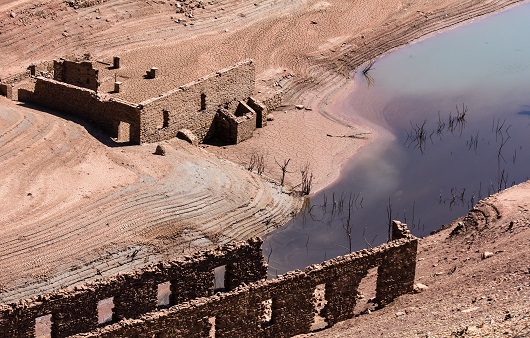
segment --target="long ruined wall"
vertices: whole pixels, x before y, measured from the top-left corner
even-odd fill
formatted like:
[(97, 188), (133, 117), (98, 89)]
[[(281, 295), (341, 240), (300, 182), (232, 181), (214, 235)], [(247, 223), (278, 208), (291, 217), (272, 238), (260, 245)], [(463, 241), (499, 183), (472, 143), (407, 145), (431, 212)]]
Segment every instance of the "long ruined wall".
[(120, 274), (115, 277), (92, 283), (70, 290), (63, 290), (15, 303), (0, 306), (0, 337), (34, 337), (36, 317), (51, 315), (51, 337), (66, 337), (81, 332), (87, 332), (98, 328), (98, 302), (113, 296), (113, 320), (118, 321), (128, 318), (136, 318), (150, 311), (157, 310), (158, 284), (170, 282), (171, 292), (169, 306), (200, 297), (207, 297), (213, 295), (214, 279), (214, 268), (225, 265), (224, 288), (230, 291), (241, 285), (263, 280), (266, 276), (266, 266), (261, 251), (262, 240), (256, 238), (240, 243), (227, 245), (199, 253), (193, 256), (178, 260), (158, 263), (131, 273)]
[(417, 239), (410, 234), (405, 226), (398, 222), (393, 222), (393, 241), (375, 248), (360, 251), (308, 267), (303, 271), (293, 271), (274, 280), (262, 281), (240, 287), (232, 291), (198, 299), (163, 310), (149, 313), (137, 319), (129, 319), (86, 333), (75, 336), (88, 338), (97, 337), (109, 338), (118, 337), (160, 337), (210, 337), (213, 328), (216, 337), (238, 338), (249, 337), (287, 337), (310, 332), (315, 317), (316, 303), (315, 290), (323, 285), (326, 304), (319, 313), (330, 326), (336, 323), (353, 317), (358, 294), (358, 286), (371, 268), (377, 267), (376, 302), (384, 306), (399, 296), (412, 292), (416, 265)]
[(28, 102), (59, 110), (82, 118), (91, 121), (114, 137), (118, 137), (118, 131), (121, 123), (125, 123), (129, 125), (130, 142), (140, 144), (140, 112), (137, 105), (121, 100), (112, 98), (108, 99), (98, 95), (92, 90), (87, 89), (41, 77), (36, 77), (34, 92), (23, 89), (19, 89), (19, 101)]
[(252, 60), (247, 60), (180, 87), (166, 93), (159, 97), (147, 100), (141, 103), (142, 109), (141, 142), (156, 142), (161, 140), (174, 138), (179, 130), (184, 129), (191, 130), (201, 142), (211, 133), (214, 119), (219, 108), (231, 107), (235, 110), (239, 101), (245, 101), (252, 96), (255, 84), (255, 66)]

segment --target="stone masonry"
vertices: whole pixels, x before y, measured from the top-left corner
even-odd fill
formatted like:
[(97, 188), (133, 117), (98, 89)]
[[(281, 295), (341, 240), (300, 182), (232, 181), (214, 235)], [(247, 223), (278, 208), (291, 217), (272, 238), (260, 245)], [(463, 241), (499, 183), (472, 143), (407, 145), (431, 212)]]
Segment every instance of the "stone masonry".
[[(215, 332), (215, 337), (287, 337), (310, 332), (315, 316), (316, 303), (315, 292), (316, 287), (324, 284), (326, 304), (319, 314), (324, 318), (328, 326), (352, 317), (358, 294), (358, 286), (370, 269), (377, 267), (376, 302), (382, 307), (402, 295), (413, 291), (418, 240), (412, 236), (405, 225), (395, 220), (392, 225), (392, 241), (374, 248), (353, 253), (283, 275), (273, 280), (266, 280), (266, 265), (261, 253), (261, 240), (255, 239), (210, 250), (179, 261), (163, 262), (132, 273), (121, 275), (70, 290), (64, 290), (13, 304), (3, 305), (0, 309), (0, 334), (4, 337), (34, 337), (36, 317), (51, 314), (51, 337), (149, 337), (210, 337), (210, 332)], [(101, 300), (113, 296), (112, 322), (98, 326), (97, 304)], [(168, 308), (157, 308), (157, 286), (167, 281), (171, 282), (171, 301)], [(225, 266), (225, 292), (213, 293), (214, 267)]]
[[(251, 137), (254, 130), (266, 125), (267, 107), (252, 97), (255, 83), (255, 66), (252, 60), (243, 61), (231, 67), (222, 70), (139, 103), (133, 103), (115, 98), (110, 94), (98, 93), (99, 82), (98, 71), (89, 60), (80, 62), (57, 59), (54, 63), (54, 80), (39, 76), (34, 79), (34, 90), (18, 89), (18, 100), (29, 102), (65, 112), (82, 118), (98, 126), (119, 142), (129, 142), (134, 144), (151, 143), (174, 138), (184, 130), (200, 143), (210, 138), (215, 138), (229, 144), (235, 144)], [(9, 95), (10, 88), (2, 86), (0, 92)]]
[(159, 283), (170, 282), (171, 294), (168, 306), (189, 301), (199, 297), (207, 297), (214, 294), (214, 268), (226, 265), (224, 286), (225, 290), (232, 290), (241, 285), (263, 280), (266, 276), (266, 266), (261, 251), (262, 240), (258, 239), (250, 239), (246, 242), (225, 245), (212, 250), (204, 251), (187, 258), (150, 265), (138, 271), (118, 275), (114, 277), (95, 282), (69, 290), (63, 290), (10, 304), (0, 305), (0, 337), (35, 337), (35, 318), (52, 314), (51, 337), (66, 337), (81, 332), (87, 332), (98, 328), (98, 301), (113, 297), (114, 307), (112, 321), (120, 321), (127, 318), (137, 318), (148, 312), (157, 310), (157, 293)]

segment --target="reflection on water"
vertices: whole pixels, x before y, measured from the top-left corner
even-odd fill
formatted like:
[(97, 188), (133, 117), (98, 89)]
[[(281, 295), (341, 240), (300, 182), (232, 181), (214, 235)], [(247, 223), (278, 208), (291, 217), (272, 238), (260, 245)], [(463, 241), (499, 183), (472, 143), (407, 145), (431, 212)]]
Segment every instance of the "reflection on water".
[(398, 219), (408, 223), (414, 235), (423, 236), (467, 212), (479, 199), (526, 180), (530, 177), (530, 37), (527, 33), (530, 29), (530, 4), (524, 4), (471, 25), (467, 25), (397, 51), (376, 61), (368, 76), (356, 75), (357, 87), (345, 101), (337, 103), (334, 109), (340, 117), (353, 120), (364, 119), (377, 126), (380, 137), (354, 157), (343, 169), (340, 179), (308, 200), (303, 211), (292, 221), (266, 238), (264, 250), (269, 262), (271, 276), (360, 249), (377, 245), (387, 240), (389, 219)]

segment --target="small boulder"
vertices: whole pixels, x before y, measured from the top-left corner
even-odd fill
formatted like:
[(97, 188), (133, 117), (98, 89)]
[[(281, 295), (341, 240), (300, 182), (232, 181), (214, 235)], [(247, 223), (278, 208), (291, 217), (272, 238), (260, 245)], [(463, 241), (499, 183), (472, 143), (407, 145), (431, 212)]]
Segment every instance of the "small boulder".
[(481, 257), (482, 259), (486, 259), (491, 257), (495, 254), (492, 252), (490, 252), (486, 251), (482, 253)]
[(295, 108), (299, 110), (301, 110), (305, 108), (304, 105), (295, 105)]
[(165, 156), (167, 151), (166, 147), (163, 145), (160, 144), (158, 145), (157, 146), (154, 154), (156, 155)]
[(267, 117), (267, 121), (274, 121), (274, 115), (270, 114), (268, 114)]
[(414, 291), (415, 293), (419, 293), (424, 291), (428, 289), (428, 286), (422, 283), (415, 283), (414, 286)]
[(182, 129), (177, 132), (177, 138), (186, 141), (191, 144), (197, 146), (199, 142), (198, 143), (198, 139), (191, 130), (186, 129)]

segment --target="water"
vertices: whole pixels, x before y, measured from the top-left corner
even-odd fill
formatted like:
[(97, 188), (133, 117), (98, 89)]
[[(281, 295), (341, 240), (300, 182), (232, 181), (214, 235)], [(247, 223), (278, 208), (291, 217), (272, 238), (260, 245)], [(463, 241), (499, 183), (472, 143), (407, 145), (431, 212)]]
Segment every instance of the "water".
[(365, 78), (361, 72), (355, 76), (356, 87), (345, 101), (336, 103), (333, 109), (342, 118), (368, 123), (376, 129), (379, 137), (347, 163), (338, 181), (311, 197), (306, 209), (292, 221), (266, 238), (264, 251), (270, 265), (269, 272), (272, 276), (353, 251), (377, 245), (387, 240), (389, 218), (405, 221), (416, 236), (423, 236), (466, 213), (478, 200), (507, 187), (527, 180), (530, 176), (530, 37), (530, 4), (524, 4), (503, 12), (416, 43), (378, 59)]

